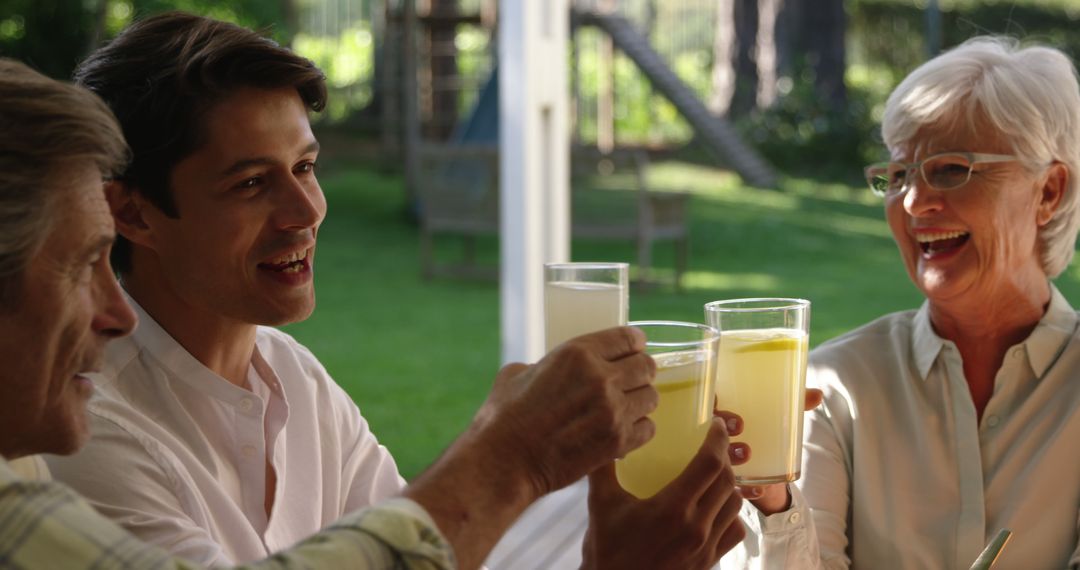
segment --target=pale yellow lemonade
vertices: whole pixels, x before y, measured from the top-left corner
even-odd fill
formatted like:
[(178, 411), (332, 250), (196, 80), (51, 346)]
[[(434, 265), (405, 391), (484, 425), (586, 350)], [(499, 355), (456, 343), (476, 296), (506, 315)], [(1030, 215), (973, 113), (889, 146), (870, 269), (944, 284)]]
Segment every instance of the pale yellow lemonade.
[(801, 467), (802, 411), (804, 398), (808, 340), (807, 334), (801, 330), (775, 328), (722, 331), (717, 366), (716, 392), (720, 408), (740, 415), (744, 421), (743, 432), (732, 441), (747, 443), (751, 447), (750, 461), (733, 469), (740, 483), (759, 483), (793, 481), (799, 478)]
[(580, 335), (626, 324), (628, 313), (628, 298), (626, 288), (617, 284), (586, 282), (547, 282), (545, 286), (544, 308), (545, 312), (545, 331), (546, 349), (550, 350), (560, 343)]
[(655, 386), (659, 393), (659, 406), (649, 415), (656, 427), (654, 438), (615, 463), (618, 482), (625, 490), (639, 498), (648, 498), (655, 494), (683, 471), (703, 443), (712, 416), (713, 398), (710, 378), (713, 378), (713, 361), (706, 349), (653, 355), (657, 366)]

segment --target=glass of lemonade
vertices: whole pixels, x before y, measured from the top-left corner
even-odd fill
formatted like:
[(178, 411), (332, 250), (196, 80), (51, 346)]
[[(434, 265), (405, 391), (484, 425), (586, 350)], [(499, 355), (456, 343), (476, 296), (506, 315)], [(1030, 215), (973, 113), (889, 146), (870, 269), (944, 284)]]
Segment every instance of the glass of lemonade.
[(655, 423), (655, 436), (648, 442), (616, 462), (616, 477), (624, 489), (639, 498), (651, 497), (675, 478), (685, 469), (704, 441), (713, 413), (715, 372), (719, 335), (714, 328), (700, 324), (671, 321), (640, 321), (629, 323), (645, 332), (647, 339), (647, 352), (655, 359), (657, 371), (654, 385), (659, 393), (659, 405), (648, 417)]
[(545, 289), (544, 293), (545, 343), (547, 352), (565, 341), (580, 335), (626, 324), (628, 319), (628, 263), (549, 263), (544, 266)]
[(802, 436), (809, 326), (810, 301), (781, 298), (758, 298), (717, 301), (705, 304), (706, 322), (720, 332), (720, 348), (715, 386), (719, 408), (739, 414), (744, 420), (743, 434), (733, 440), (750, 445), (750, 460), (734, 468), (737, 483), (745, 485), (755, 485), (788, 482), (799, 479), (801, 470)]

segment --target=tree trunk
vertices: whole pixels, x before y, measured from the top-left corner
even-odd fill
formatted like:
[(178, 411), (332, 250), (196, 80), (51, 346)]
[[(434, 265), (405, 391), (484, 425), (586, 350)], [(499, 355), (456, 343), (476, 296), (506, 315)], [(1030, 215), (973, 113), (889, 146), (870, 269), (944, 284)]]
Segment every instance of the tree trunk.
[(804, 0), (784, 0), (779, 7), (775, 27), (775, 36), (777, 52), (776, 66), (778, 74), (782, 76), (792, 77), (796, 76), (796, 67), (801, 65), (800, 50), (804, 47), (801, 35), (803, 30), (802, 17)]
[(91, 31), (87, 53), (91, 53), (99, 47), (105, 39), (105, 30), (108, 11), (109, 0), (97, 0), (93, 13), (92, 31)]
[(713, 67), (711, 77), (712, 89), (708, 107), (717, 116), (726, 116), (730, 108), (735, 88), (735, 68), (733, 62), (736, 43), (734, 19), (734, 8), (735, 0), (716, 0), (716, 18), (713, 51)]
[(941, 50), (942, 38), (941, 13), (938, 0), (930, 0), (926, 8), (926, 32), (927, 60), (937, 56)]
[(846, 56), (845, 43), (846, 17), (842, 0), (785, 0), (780, 10), (778, 18), (778, 67), (781, 74), (799, 78), (802, 70), (807, 70), (813, 78), (815, 93), (829, 106), (835, 109), (842, 108), (846, 103), (846, 88), (844, 82)]
[[(657, 105), (653, 104), (657, 96), (651, 82), (646, 82), (646, 97), (645, 97), (648, 121), (648, 128), (647, 139), (650, 144), (659, 141), (659, 133), (655, 127), (659, 122), (657, 112)], [(646, 15), (645, 19), (644, 32), (650, 44), (656, 47), (656, 33), (655, 33), (658, 17), (657, 0), (646, 0)]]
[[(611, 38), (605, 34), (601, 34), (599, 39), (597, 69), (597, 116), (596, 120), (597, 136), (597, 147), (604, 152), (609, 152), (614, 148), (615, 142), (614, 114), (615, 102), (615, 72), (614, 68), (615, 56), (614, 44)], [(603, 13), (614, 13), (616, 6), (616, 0), (601, 0), (598, 6)]]
[(809, 34), (813, 38), (819, 41), (815, 51), (819, 54), (819, 65), (816, 73), (818, 93), (836, 109), (842, 108), (847, 102), (844, 78), (846, 58), (845, 40), (846, 18), (843, 0), (825, 0), (819, 11), (815, 11), (819, 17), (817, 26), (811, 28), (820, 30), (820, 34)]
[(755, 108), (769, 107), (776, 98), (778, 57), (776, 45), (778, 14), (784, 0), (717, 0), (717, 15), (712, 76), (712, 93), (709, 103), (710, 110), (719, 115), (744, 114)]
[(758, 72), (755, 55), (755, 49), (759, 24), (757, 0), (736, 0), (734, 8), (734, 22), (736, 43), (735, 58), (735, 87), (729, 111), (730, 115), (740, 115), (748, 113), (756, 107), (756, 96), (758, 81)]
[(777, 97), (777, 54), (776, 31), (777, 17), (784, 0), (758, 0), (758, 22), (755, 59), (757, 74), (757, 80), (756, 102), (757, 108), (762, 109), (771, 106)]
[(291, 47), (294, 39), (299, 30), (299, 14), (295, 0), (279, 0), (282, 21), (281, 23), (284, 30), (284, 38), (282, 38), (282, 44)]

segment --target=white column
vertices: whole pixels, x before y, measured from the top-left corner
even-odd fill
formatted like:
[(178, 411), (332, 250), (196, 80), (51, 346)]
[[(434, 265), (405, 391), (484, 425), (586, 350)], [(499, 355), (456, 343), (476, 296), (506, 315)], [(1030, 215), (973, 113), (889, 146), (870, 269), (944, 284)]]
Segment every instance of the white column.
[(516, 361), (532, 362), (543, 355), (542, 263), (567, 260), (569, 253), (569, 207), (567, 53), (569, 6), (567, 0), (500, 0), (498, 36), (500, 112), (501, 236), (501, 318), (503, 362)]

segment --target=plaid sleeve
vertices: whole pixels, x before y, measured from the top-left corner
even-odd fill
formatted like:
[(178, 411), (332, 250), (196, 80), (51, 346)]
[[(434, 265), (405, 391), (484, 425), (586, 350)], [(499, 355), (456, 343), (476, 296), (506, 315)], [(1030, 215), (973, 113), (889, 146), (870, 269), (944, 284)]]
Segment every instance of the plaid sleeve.
[(399, 497), (351, 514), (302, 542), (295, 547), (251, 566), (252, 569), (265, 570), (273, 568), (344, 568), (410, 570), (450, 570), (457, 567), (451, 546), (445, 540), (428, 514), (417, 503)]
[(0, 481), (0, 568), (25, 569), (50, 568), (185, 568), (184, 562), (174, 561), (163, 551), (140, 542), (133, 536), (99, 515), (71, 490), (57, 483), (15, 480)]
[[(191, 563), (170, 557), (165, 551), (143, 543), (99, 514), (67, 487), (56, 483), (23, 481), (0, 468), (0, 568), (11, 570), (49, 568), (82, 569), (96, 568), (179, 569), (196, 568)], [(397, 569), (408, 570), (447, 570), (455, 567), (452, 549), (424, 510), (407, 499), (395, 499), (350, 515), (288, 550), (246, 567), (251, 569), (320, 568)]]

